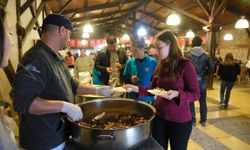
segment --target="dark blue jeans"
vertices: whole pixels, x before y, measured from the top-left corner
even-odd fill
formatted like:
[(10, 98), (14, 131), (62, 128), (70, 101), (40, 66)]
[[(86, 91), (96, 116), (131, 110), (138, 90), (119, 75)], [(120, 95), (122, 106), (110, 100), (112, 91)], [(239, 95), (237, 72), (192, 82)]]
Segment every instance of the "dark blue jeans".
[(230, 94), (232, 89), (234, 85), (234, 82), (230, 81), (223, 81), (222, 79), (221, 83), (220, 94), (220, 104), (225, 106), (227, 109), (230, 97)]
[(168, 141), (169, 139), (170, 143), (171, 150), (186, 150), (187, 148), (188, 141), (192, 130), (192, 120), (189, 121), (184, 123), (177, 123), (165, 120), (161, 118), (157, 115), (153, 121), (153, 126), (152, 135), (155, 140), (166, 150), (167, 150), (168, 146)]
[[(199, 101), (200, 107), (200, 121), (202, 122), (206, 122), (207, 118), (207, 109), (206, 94), (207, 96), (206, 89), (207, 85), (206, 80), (202, 80), (200, 81), (199, 82), (200, 97)], [(190, 110), (192, 115), (193, 121), (194, 122), (196, 122), (196, 119), (195, 106), (194, 102), (191, 102), (190, 105)]]

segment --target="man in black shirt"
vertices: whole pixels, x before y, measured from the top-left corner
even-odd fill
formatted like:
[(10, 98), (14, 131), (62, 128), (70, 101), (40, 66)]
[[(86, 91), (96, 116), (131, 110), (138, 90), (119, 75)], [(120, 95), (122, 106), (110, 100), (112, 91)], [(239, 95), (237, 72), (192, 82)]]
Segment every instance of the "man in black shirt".
[(64, 149), (66, 141), (70, 135), (67, 124), (62, 118), (66, 115), (70, 117), (74, 121), (81, 119), (83, 115), (81, 108), (78, 106), (73, 104), (74, 94), (79, 93), (83, 94), (88, 93), (97, 93), (109, 96), (111, 91), (110, 87), (99, 87), (87, 86), (80, 83), (72, 78), (63, 59), (59, 54), (59, 50), (65, 48), (70, 38), (70, 35), (73, 28), (71, 22), (63, 16), (56, 14), (50, 14), (43, 20), (41, 41), (38, 41), (36, 45), (31, 48), (23, 57), (18, 67), (13, 89), (11, 93), (15, 110), (20, 114), (20, 144), (22, 148), (29, 149)]

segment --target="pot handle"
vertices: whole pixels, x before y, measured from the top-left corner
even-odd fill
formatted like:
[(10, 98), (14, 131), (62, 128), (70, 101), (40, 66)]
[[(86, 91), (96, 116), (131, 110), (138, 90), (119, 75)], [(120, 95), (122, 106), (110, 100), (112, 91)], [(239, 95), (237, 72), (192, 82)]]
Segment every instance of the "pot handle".
[(97, 140), (115, 140), (117, 138), (112, 135), (98, 135), (97, 138)]

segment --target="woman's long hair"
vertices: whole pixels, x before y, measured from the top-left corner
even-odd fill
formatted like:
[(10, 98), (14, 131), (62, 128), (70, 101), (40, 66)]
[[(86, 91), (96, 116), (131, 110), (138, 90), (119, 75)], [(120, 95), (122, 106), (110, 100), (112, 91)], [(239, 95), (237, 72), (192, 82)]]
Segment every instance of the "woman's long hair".
[(6, 14), (5, 10), (4, 8), (0, 6), (0, 64), (1, 64), (3, 60), (4, 50), (4, 40), (5, 36), (4, 23), (5, 18)]
[(234, 65), (235, 63), (234, 58), (232, 53), (227, 53), (225, 56), (224, 61), (221, 63), (224, 65)]
[(175, 79), (176, 74), (178, 67), (180, 57), (181, 58), (183, 58), (183, 53), (182, 55), (181, 49), (180, 49), (175, 36), (172, 32), (168, 30), (165, 30), (156, 35), (156, 41), (161, 41), (167, 44), (168, 46), (170, 43), (169, 52), (169, 56), (168, 54), (167, 58), (160, 60), (160, 63), (159, 61), (157, 69), (158, 68), (156, 72), (155, 77), (160, 77), (162, 75), (163, 71), (163, 66), (167, 61), (169, 65), (170, 77), (173, 79)]

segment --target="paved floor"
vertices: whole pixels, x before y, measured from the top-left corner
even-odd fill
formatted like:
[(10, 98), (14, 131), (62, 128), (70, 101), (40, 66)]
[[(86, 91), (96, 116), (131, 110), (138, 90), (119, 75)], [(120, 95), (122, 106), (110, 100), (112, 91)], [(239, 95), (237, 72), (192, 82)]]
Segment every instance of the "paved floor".
[[(221, 110), (218, 108), (219, 102), (219, 96), (220, 82), (214, 82), (214, 90), (208, 90), (208, 96), (207, 100), (208, 108), (208, 117), (207, 126), (203, 127), (198, 123), (193, 129), (190, 141), (189, 140), (188, 150), (203, 150), (201, 149), (210, 150), (230, 150), (228, 149), (237, 150), (250, 150), (250, 82), (236, 83), (232, 91), (230, 101), (229, 109), (225, 110)], [(196, 104), (197, 120), (199, 119), (199, 106), (198, 101)]]

